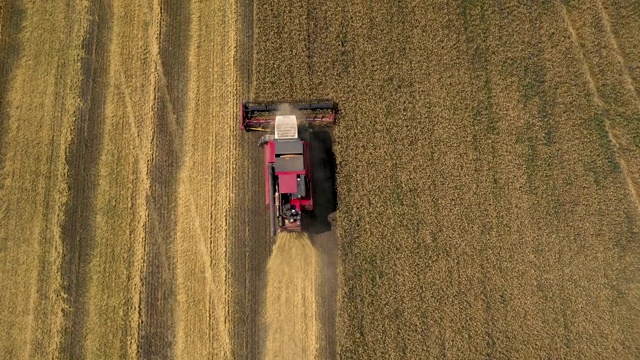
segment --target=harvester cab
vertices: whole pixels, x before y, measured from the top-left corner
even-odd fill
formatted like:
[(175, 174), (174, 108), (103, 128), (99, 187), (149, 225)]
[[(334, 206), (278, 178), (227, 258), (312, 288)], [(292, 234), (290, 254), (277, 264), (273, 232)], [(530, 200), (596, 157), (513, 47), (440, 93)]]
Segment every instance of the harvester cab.
[[(242, 104), (241, 128), (246, 131), (261, 131), (267, 133), (261, 137), (259, 143), (264, 153), (264, 162), (266, 202), (270, 216), (271, 235), (275, 236), (279, 231), (301, 231), (305, 215), (313, 212), (313, 205), (311, 175), (312, 170), (310, 142), (305, 137), (305, 133), (317, 126), (334, 126), (337, 112), (336, 103), (329, 101), (301, 102), (296, 101), (287, 103), (271, 102), (251, 102)], [(305, 131), (301, 132), (302, 127)]]

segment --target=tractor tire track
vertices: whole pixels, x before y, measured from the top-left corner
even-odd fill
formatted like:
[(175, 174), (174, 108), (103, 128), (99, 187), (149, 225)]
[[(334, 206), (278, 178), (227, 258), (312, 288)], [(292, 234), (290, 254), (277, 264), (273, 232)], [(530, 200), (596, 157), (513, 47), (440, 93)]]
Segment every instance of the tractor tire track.
[(74, 131), (74, 136), (67, 155), (67, 163), (69, 167), (69, 201), (65, 210), (65, 220), (62, 226), (63, 249), (62, 272), (64, 279), (63, 290), (67, 297), (67, 306), (64, 312), (64, 326), (60, 350), (60, 358), (82, 358), (84, 352), (83, 347), (85, 334), (85, 320), (87, 316), (85, 307), (88, 271), (95, 235), (96, 192), (98, 180), (98, 171), (104, 122), (105, 90), (108, 65), (109, 61), (107, 51), (110, 41), (110, 31), (112, 20), (112, 10), (107, 1), (95, 0), (89, 6), (90, 21), (84, 46), (85, 57), (82, 64), (83, 80), (81, 87), (81, 96), (83, 103)]
[[(617, 162), (620, 166), (632, 199), (638, 209), (640, 210), (640, 197), (638, 193), (640, 187), (637, 183), (632, 169), (622, 151), (624, 147), (621, 140), (612, 126), (609, 117), (616, 115), (617, 109), (611, 104), (604, 100), (600, 93), (602, 89), (606, 91), (606, 86), (598, 83), (598, 76), (597, 69), (590, 67), (589, 62), (587, 58), (589, 49), (585, 49), (581, 43), (573, 23), (568, 13), (566, 6), (559, 2), (559, 9), (564, 20), (580, 61), (580, 66), (587, 80), (587, 83), (592, 96), (593, 101), (604, 114), (604, 126)], [(640, 102), (632, 80), (625, 66), (625, 62), (622, 56), (612, 31), (609, 18), (601, 3), (597, 1), (599, 15), (606, 31), (605, 37), (613, 50), (611, 55), (616, 59), (612, 61), (619, 68), (623, 81), (621, 85), (627, 92), (630, 96), (634, 108), (640, 108)]]
[(625, 60), (622, 52), (618, 44), (618, 42), (612, 30), (611, 21), (600, 0), (596, 0), (597, 7), (601, 17), (605, 30), (605, 36), (612, 46), (614, 57), (619, 64), (620, 70), (623, 76), (624, 82), (623, 86), (627, 88), (628, 92), (632, 95), (636, 107), (640, 109), (640, 98), (634, 84), (632, 77), (631, 77)]
[[(633, 107), (636, 111), (640, 110), (640, 98), (628, 69), (627, 64), (613, 32), (610, 19), (600, 0), (596, 0), (597, 7), (601, 17), (605, 30), (606, 38), (610, 43), (613, 50), (613, 54), (618, 65), (623, 79), (621, 87), (625, 89), (630, 96)], [(615, 149), (632, 197), (639, 211), (640, 211), (640, 198), (638, 193), (640, 189), (639, 179), (635, 176), (633, 166), (629, 166), (628, 162), (624, 160), (626, 157), (623, 152), (624, 146), (621, 146), (623, 143), (616, 134), (608, 119), (605, 123), (609, 137)]]
[(147, 198), (147, 206), (151, 215), (146, 228), (144, 256), (143, 281), (141, 297), (140, 345), (139, 353), (142, 358), (171, 358), (174, 352), (175, 342), (176, 264), (175, 253), (177, 211), (177, 188), (179, 168), (181, 163), (182, 126), (186, 107), (187, 70), (190, 17), (190, 2), (161, 0), (160, 55), (160, 79), (156, 93), (155, 116), (153, 146), (153, 158), (150, 170), (151, 178), (150, 194)]

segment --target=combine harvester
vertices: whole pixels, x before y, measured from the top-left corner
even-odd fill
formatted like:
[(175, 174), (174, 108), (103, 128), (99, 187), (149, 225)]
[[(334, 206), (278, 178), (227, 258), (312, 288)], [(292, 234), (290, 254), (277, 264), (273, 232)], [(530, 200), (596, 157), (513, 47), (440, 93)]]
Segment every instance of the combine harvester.
[(311, 145), (305, 134), (320, 126), (329, 127), (335, 125), (337, 113), (337, 103), (326, 100), (310, 102), (298, 101), (284, 103), (274, 102), (246, 102), (242, 104), (241, 117), (241, 128), (246, 131), (260, 131), (269, 133), (261, 137), (259, 143), (264, 152), (266, 203), (269, 209), (271, 234), (275, 236), (280, 231), (302, 231), (302, 222), (313, 210), (311, 162)]

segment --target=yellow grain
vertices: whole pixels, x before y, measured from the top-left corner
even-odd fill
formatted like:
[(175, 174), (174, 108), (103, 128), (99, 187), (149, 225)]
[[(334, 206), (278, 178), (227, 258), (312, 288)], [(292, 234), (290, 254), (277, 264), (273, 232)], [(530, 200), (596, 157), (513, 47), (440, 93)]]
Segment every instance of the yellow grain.
[(308, 236), (304, 233), (296, 233), (282, 232), (277, 236), (272, 255), (267, 266), (267, 275), (265, 313), (266, 338), (264, 353), (265, 359), (315, 359), (320, 351), (320, 337), (323, 331), (317, 300), (320, 270), (320, 257), (318, 252), (312, 245)]

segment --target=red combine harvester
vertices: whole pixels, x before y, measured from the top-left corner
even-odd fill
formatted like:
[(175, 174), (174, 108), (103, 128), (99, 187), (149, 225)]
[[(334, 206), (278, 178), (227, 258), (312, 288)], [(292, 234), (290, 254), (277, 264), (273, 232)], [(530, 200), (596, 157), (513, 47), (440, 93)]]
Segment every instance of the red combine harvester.
[(259, 143), (264, 152), (266, 203), (269, 209), (271, 233), (274, 237), (279, 231), (302, 231), (303, 214), (310, 214), (314, 207), (312, 195), (311, 170), (311, 145), (304, 135), (317, 126), (334, 126), (337, 114), (337, 104), (331, 101), (323, 100), (319, 101), (267, 102), (246, 102), (242, 104), (241, 128), (246, 131), (260, 131), (268, 133), (262, 136)]

